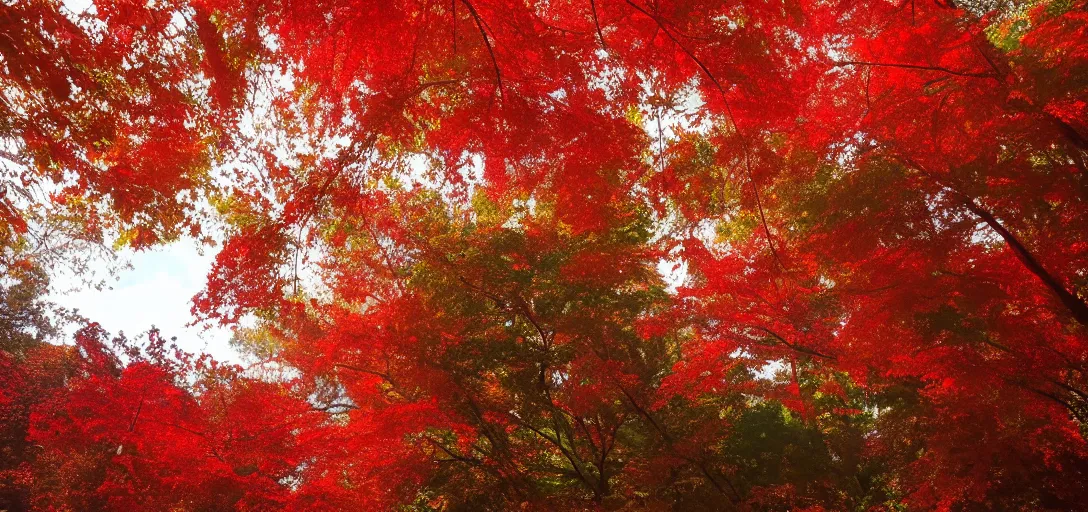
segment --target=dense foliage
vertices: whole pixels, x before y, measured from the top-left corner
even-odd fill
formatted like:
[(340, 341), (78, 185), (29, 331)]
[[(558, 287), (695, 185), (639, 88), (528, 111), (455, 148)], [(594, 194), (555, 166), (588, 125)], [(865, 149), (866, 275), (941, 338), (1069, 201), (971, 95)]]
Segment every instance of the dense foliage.
[[(99, 0), (79, 14), (52, 0), (0, 2), (0, 415), (0, 508), (11, 510), (1082, 510), (1088, 493), (1088, 6), (1083, 0), (833, 0), (829, 1), (663, 0)], [(56, 344), (58, 319), (44, 297), (51, 268), (85, 246), (145, 248), (182, 237), (222, 240), (206, 289), (192, 303), (197, 319), (237, 326), (235, 344), (256, 363), (244, 369), (178, 350), (155, 330), (138, 343), (86, 322), (73, 343)]]

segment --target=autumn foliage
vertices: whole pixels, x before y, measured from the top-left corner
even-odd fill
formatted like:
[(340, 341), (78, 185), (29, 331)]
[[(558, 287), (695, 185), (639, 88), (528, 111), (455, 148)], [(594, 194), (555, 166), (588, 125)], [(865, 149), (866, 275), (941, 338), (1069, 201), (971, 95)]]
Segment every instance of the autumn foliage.
[[(79, 14), (53, 0), (20, 0), (0, 7), (0, 239), (5, 297), (0, 306), (0, 507), (12, 510), (856, 510), (1088, 510), (1088, 4), (1080, 0), (911, 1), (479, 0), (99, 0)], [(60, 221), (80, 227), (63, 235), (137, 249), (188, 237), (221, 242), (205, 290), (192, 301), (195, 318), (237, 327), (234, 343), (248, 358), (244, 368), (179, 350), (153, 329), (144, 341), (111, 336), (92, 322), (60, 345), (39, 297), (50, 257), (38, 242)]]

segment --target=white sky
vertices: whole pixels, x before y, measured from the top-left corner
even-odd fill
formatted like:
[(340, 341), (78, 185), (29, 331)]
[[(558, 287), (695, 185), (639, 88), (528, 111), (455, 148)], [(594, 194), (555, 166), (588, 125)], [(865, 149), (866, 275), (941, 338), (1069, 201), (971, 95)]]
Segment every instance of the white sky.
[[(113, 335), (123, 331), (129, 338), (139, 337), (156, 326), (167, 339), (176, 335), (178, 346), (187, 351), (197, 353), (209, 353), (218, 360), (240, 362), (239, 354), (229, 346), (230, 330), (225, 328), (205, 329), (199, 326), (188, 326), (194, 321), (190, 311), (192, 297), (202, 289), (218, 248), (206, 248), (203, 256), (199, 253), (197, 244), (190, 240), (183, 240), (163, 247), (139, 252), (123, 251), (121, 257), (131, 263), (133, 268), (119, 271), (118, 280), (109, 280), (106, 288), (100, 291), (86, 288), (67, 293), (56, 293), (51, 297), (54, 302), (70, 309), (77, 309), (81, 315), (100, 324)], [(107, 262), (100, 262), (95, 270), (102, 275), (106, 274)], [(63, 290), (74, 286), (61, 281), (53, 288)], [(73, 326), (69, 331), (68, 342), (77, 326)]]

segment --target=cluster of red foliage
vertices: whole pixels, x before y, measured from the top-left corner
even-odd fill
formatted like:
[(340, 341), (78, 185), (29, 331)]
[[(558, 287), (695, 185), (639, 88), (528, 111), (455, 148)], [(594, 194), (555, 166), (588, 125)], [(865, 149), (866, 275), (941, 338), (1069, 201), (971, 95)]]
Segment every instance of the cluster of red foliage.
[[(142, 350), (87, 326), (74, 347), (6, 345), (0, 355), (5, 451), (0, 469), (0, 501), (43, 510), (1037, 510), (1082, 510), (1088, 485), (1088, 4), (1081, 0), (916, 1), (474, 0), (254, 0), (96, 1), (94, 10), (74, 18), (51, 0), (32, 0), (0, 8), (0, 135), (25, 187), (57, 187), (50, 203), (137, 248), (201, 230), (199, 197), (210, 198), (227, 228), (225, 244), (193, 313), (231, 325), (248, 316), (258, 327), (238, 331), (238, 345), (283, 372), (263, 376), (169, 350), (156, 333)], [(0, 205), (7, 241), (31, 230), (10, 179)], [(677, 282), (668, 283), (656, 269), (675, 264)]]

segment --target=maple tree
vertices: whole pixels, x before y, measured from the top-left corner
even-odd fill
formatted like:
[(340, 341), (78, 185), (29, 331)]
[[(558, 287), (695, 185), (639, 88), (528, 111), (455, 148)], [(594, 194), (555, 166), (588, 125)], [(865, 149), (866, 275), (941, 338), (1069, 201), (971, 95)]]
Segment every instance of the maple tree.
[[(0, 416), (5, 419), (0, 495), (17, 509), (342, 510), (1075, 510), (1088, 490), (1088, 5), (1081, 1), (995, 2), (766, 2), (603, 0), (537, 2), (294, 0), (101, 1), (78, 15), (49, 0), (0, 5), (5, 193), (0, 206), (7, 298), (0, 306)], [(238, 326), (235, 344), (259, 363), (245, 369), (178, 351), (153, 330), (143, 346), (87, 324), (71, 346), (46, 343), (57, 336), (40, 298), (48, 276), (33, 240), (56, 223), (79, 228), (64, 236), (141, 248), (222, 228), (222, 246), (193, 311), (200, 320)]]

